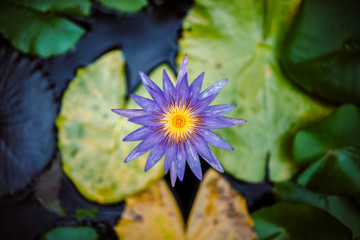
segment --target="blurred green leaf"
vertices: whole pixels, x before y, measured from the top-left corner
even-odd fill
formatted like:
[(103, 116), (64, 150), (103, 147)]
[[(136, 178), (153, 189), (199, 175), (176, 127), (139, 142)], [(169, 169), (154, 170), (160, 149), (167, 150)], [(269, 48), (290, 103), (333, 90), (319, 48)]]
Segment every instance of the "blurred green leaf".
[(112, 8), (121, 12), (124, 12), (131, 13), (139, 11), (140, 9), (148, 5), (147, 0), (99, 0), (100, 3), (106, 7), (111, 8)]
[(309, 165), (299, 177), (298, 182), (302, 185), (314, 190), (326, 193), (335, 194), (354, 195), (360, 193), (360, 183), (359, 179), (360, 173), (360, 113), (359, 109), (352, 105), (347, 104), (342, 106), (327, 117), (319, 122), (300, 131), (296, 135), (293, 147), (293, 151), (296, 162), (301, 166)]
[(290, 178), (295, 173), (295, 166), (292, 161), (291, 148), (291, 139), (298, 129), (307, 123), (317, 121), (329, 113), (332, 108), (306, 95), (285, 78), (278, 63), (279, 54), (278, 50), (297, 10), (300, 1), (296, 0), (286, 1), (239, 1), (232, 0), (220, 1), (213, 1), (199, 0), (186, 18), (183, 37), (180, 41), (181, 51), (178, 60), (180, 61), (186, 52), (189, 58), (189, 75), (193, 80), (201, 71), (205, 71), (204, 88), (222, 79), (229, 78), (228, 82), (213, 104), (234, 104), (238, 106), (228, 116), (244, 119), (249, 122), (241, 126), (215, 131), (236, 148), (234, 152), (221, 150), (214, 151), (227, 172), (237, 178), (252, 181), (261, 181), (264, 176), (265, 161), (267, 152), (271, 153), (270, 168), (270, 176), (272, 180), (281, 180)]
[(284, 45), (282, 63), (285, 69), (294, 81), (308, 91), (314, 92), (327, 99), (338, 102), (352, 102), (360, 105), (360, 86), (358, 82), (360, 78), (360, 6), (358, 0), (346, 0), (342, 1), (332, 0), (304, 0), (292, 28)]
[(93, 228), (87, 227), (58, 227), (53, 229), (45, 235), (44, 240), (94, 240), (98, 239), (98, 236), (96, 232)]
[(59, 1), (52, 0), (50, 1), (36, 0), (25, 1), (17, 0), (12, 1), (6, 0), (0, 2), (0, 31), (16, 48), (26, 53), (48, 57), (61, 54), (72, 48), (79, 39), (85, 32), (82, 28), (62, 15), (65, 14), (80, 16), (85, 16), (89, 14), (91, 5), (89, 0), (79, 0), (73, 1), (57, 0)]
[(94, 207), (93, 207), (89, 209), (84, 208), (80, 208), (76, 209), (75, 213), (77, 220), (81, 221), (82, 220), (86, 218), (96, 218), (98, 214), (98, 209)]
[(302, 204), (279, 203), (271, 207), (264, 208), (255, 212), (253, 216), (255, 223), (255, 228), (259, 238), (269, 240), (274, 239), (279, 240), (302, 239), (325, 239), (327, 240), (352, 239), (351, 231), (336, 219), (329, 214), (317, 208)]
[(294, 183), (290, 182), (283, 182), (275, 184), (274, 189), (277, 196), (283, 201), (295, 203), (304, 203), (321, 209), (329, 213), (335, 217), (345, 225), (347, 226), (352, 230), (354, 238), (360, 237), (360, 211), (358, 207), (351, 201), (346, 198), (333, 195), (329, 195), (313, 192), (302, 187)]
[[(147, 172), (144, 172), (145, 162), (147, 158), (146, 154), (135, 160), (125, 164), (124, 159), (139, 142), (123, 142), (122, 138), (141, 126), (127, 121), (126, 118), (111, 112), (111, 108), (139, 108), (132, 99), (126, 101), (126, 83), (123, 57), (117, 50), (107, 54), (86, 68), (78, 70), (75, 78), (70, 84), (68, 89), (65, 93), (62, 102), (62, 108), (56, 123), (59, 130), (59, 145), (62, 156), (63, 170), (71, 179), (82, 194), (92, 201), (103, 203), (112, 203), (122, 200), (127, 196), (138, 192), (144, 189), (152, 183), (163, 176), (163, 166), (162, 161)], [(154, 81), (160, 84), (162, 67), (152, 75)], [(136, 93), (144, 97), (146, 90), (142, 84)]]

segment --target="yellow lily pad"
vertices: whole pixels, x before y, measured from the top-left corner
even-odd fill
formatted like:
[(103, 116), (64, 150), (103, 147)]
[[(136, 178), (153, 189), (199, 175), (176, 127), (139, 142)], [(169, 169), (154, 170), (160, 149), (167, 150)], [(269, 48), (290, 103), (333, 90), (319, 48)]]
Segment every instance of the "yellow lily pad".
[[(69, 176), (76, 186), (80, 193), (90, 200), (101, 203), (113, 203), (122, 200), (126, 197), (142, 190), (163, 176), (163, 164), (159, 163), (148, 172), (144, 172), (145, 163), (147, 158), (147, 154), (129, 163), (124, 163), (125, 158), (139, 142), (123, 142), (122, 140), (126, 135), (140, 127), (140, 126), (127, 121), (126, 119), (111, 112), (111, 108), (138, 108), (132, 99), (126, 100), (126, 83), (123, 57), (120, 51), (112, 51), (85, 68), (78, 70), (75, 78), (70, 84), (63, 97), (61, 111), (56, 123), (59, 130), (59, 146), (61, 153), (64, 172)], [(162, 66), (151, 75), (158, 85), (161, 81)], [(141, 85), (135, 93), (141, 95), (145, 95), (146, 89)]]
[(231, 187), (229, 183), (218, 173), (214, 170), (210, 169), (205, 175), (204, 180), (201, 184), (191, 212), (188, 221), (187, 227), (184, 229), (184, 223), (179, 209), (173, 196), (163, 179), (144, 192), (133, 197), (126, 199), (126, 206), (124, 214), (115, 229), (120, 239), (155, 239), (159, 240), (166, 239), (192, 240), (213, 239), (227, 239), (252, 240), (257, 238), (254, 228), (253, 222), (247, 210), (245, 199)]

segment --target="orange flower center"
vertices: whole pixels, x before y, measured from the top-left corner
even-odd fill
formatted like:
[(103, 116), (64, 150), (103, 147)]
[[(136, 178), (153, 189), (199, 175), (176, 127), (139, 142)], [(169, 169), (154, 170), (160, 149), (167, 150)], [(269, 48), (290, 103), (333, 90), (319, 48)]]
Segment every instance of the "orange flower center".
[(183, 128), (186, 124), (186, 120), (185, 117), (184, 117), (181, 115), (177, 115), (173, 117), (171, 123), (175, 128), (179, 128), (179, 129)]

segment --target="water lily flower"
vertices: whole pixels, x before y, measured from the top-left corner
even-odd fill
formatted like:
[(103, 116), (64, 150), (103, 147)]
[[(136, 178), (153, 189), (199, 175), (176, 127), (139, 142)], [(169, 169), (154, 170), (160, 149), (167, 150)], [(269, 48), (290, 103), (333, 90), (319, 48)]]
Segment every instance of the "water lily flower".
[(208, 145), (222, 149), (229, 150), (234, 150), (233, 147), (222, 138), (210, 130), (213, 129), (225, 128), (242, 124), (246, 122), (245, 120), (231, 118), (221, 116), (232, 110), (236, 105), (229, 104), (209, 106), (227, 82), (227, 78), (218, 82), (201, 92), (201, 88), (204, 76), (204, 73), (200, 74), (189, 86), (188, 81), (188, 66), (187, 56), (185, 56), (182, 62), (177, 79), (176, 86), (174, 86), (165, 70), (163, 72), (163, 91), (147, 76), (143, 72), (139, 71), (140, 78), (153, 100), (132, 94), (129, 96), (143, 109), (112, 109), (113, 112), (128, 118), (129, 121), (143, 126), (125, 137), (122, 141), (143, 141), (133, 149), (126, 158), (125, 162), (131, 161), (150, 151), (145, 167), (146, 172), (152, 167), (165, 155), (164, 169), (166, 174), (170, 168), (171, 182), (173, 187), (178, 176), (181, 182), (184, 176), (186, 161), (198, 179), (202, 180), (202, 172), (199, 159), (199, 155), (211, 166), (219, 172), (224, 172), (222, 167), (215, 155)]

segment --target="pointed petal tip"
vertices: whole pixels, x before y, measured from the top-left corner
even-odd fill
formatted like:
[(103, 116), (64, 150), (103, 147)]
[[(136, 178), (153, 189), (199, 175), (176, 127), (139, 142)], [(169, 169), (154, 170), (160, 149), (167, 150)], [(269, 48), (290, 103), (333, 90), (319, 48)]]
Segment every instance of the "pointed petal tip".
[(121, 109), (111, 109), (111, 111), (115, 113), (121, 115), (119, 113)]
[(247, 122), (246, 120), (240, 119), (233, 119), (229, 118), (229, 121), (233, 123), (235, 125), (233, 126), (241, 125)]
[(196, 177), (201, 181), (203, 180), (203, 178), (201, 170), (200, 171), (195, 173), (196, 172), (193, 172)]

